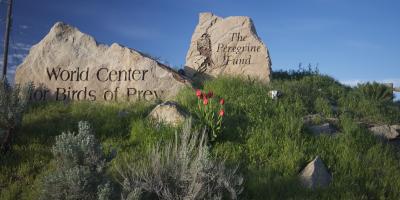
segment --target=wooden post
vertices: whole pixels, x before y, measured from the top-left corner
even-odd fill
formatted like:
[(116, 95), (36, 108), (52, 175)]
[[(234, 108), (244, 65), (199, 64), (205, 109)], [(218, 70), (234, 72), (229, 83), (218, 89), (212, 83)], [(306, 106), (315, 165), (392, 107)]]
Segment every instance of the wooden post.
[(8, 6), (6, 22), (6, 27), (4, 39), (4, 42), (3, 67), (2, 79), (4, 80), (6, 78), (7, 74), (8, 55), (9, 38), (11, 22), (12, 10), (12, 6), (13, 0), (9, 0), (8, 2)]

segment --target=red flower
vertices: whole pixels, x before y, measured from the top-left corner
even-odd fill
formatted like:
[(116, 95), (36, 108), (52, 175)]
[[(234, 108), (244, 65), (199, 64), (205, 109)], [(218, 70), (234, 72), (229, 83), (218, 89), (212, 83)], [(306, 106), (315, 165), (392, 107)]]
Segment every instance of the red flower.
[(197, 89), (196, 92), (196, 96), (200, 98), (202, 93), (201, 94), (201, 90)]
[(219, 105), (224, 105), (225, 102), (224, 99), (221, 99), (219, 103), (221, 104)]
[(219, 112), (219, 116), (222, 116), (220, 117), (224, 116), (224, 110), (222, 108)]
[(213, 92), (211, 91), (209, 91), (207, 95), (207, 98), (212, 98), (213, 96)]
[(203, 104), (206, 105), (208, 104), (208, 99), (205, 97), (203, 100)]

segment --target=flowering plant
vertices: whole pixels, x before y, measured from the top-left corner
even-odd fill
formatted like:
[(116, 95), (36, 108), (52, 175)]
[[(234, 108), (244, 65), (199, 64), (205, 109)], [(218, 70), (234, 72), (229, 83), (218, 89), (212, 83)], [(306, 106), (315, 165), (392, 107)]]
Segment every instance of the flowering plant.
[(215, 140), (220, 133), (222, 128), (223, 116), (224, 118), (225, 112), (224, 108), (225, 100), (220, 98), (218, 102), (212, 91), (206, 92), (204, 92), (200, 90), (196, 90), (196, 95), (198, 98), (198, 108), (201, 120), (206, 124), (207, 131), (209, 132), (210, 136), (210, 141), (215, 141)]

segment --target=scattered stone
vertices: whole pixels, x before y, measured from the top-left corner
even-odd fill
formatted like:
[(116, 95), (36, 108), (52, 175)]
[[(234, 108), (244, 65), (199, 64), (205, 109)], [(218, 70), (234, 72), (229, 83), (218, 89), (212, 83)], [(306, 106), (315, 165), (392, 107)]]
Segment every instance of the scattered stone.
[(307, 125), (319, 124), (320, 123), (324, 121), (325, 119), (322, 115), (317, 113), (318, 114), (313, 114), (307, 115), (303, 117), (303, 123)]
[(398, 132), (400, 132), (400, 125), (392, 125), (390, 126)]
[(149, 117), (155, 120), (156, 122), (169, 124), (173, 126), (177, 126), (185, 121), (185, 120), (188, 116), (178, 105), (176, 102), (167, 101), (158, 105), (150, 112)]
[(271, 62), (268, 50), (257, 34), (253, 22), (249, 17), (241, 16), (235, 16), (224, 18), (219, 17), (211, 13), (200, 13), (199, 18), (199, 22), (192, 36), (190, 47), (187, 53), (186, 60), (186, 68), (185, 66), (186, 75), (195, 79), (201, 79), (215, 77), (222, 75), (240, 76), (246, 78), (259, 80), (265, 83), (270, 82), (271, 70)]
[(30, 98), (35, 101), (57, 100), (58, 101), (78, 100), (95, 101), (130, 101), (145, 100), (152, 101), (158, 99), (170, 99), (176, 95), (179, 90), (189, 84), (187, 80), (177, 72), (153, 59), (135, 50), (127, 48), (115, 43), (110, 46), (97, 43), (94, 38), (81, 32), (76, 28), (64, 23), (58, 22), (53, 26), (48, 34), (37, 44), (32, 47), (28, 55), (23, 62), (16, 70), (16, 83), (21, 84), (32, 82), (36, 87)]
[(339, 113), (340, 109), (339, 106), (335, 105), (331, 105), (331, 108), (334, 113)]
[(300, 180), (303, 186), (312, 189), (320, 188), (329, 186), (330, 183), (332, 178), (325, 165), (318, 155), (314, 160), (307, 164), (307, 166), (301, 171), (300, 176)]
[(384, 125), (380, 126), (375, 126), (368, 129), (375, 135), (383, 138), (388, 140), (398, 138), (400, 134), (399, 133), (397, 130), (397, 125), (391, 126), (387, 125)]
[(118, 113), (118, 117), (122, 118), (128, 116), (129, 114), (129, 112), (125, 110), (120, 110)]
[(310, 114), (303, 117), (303, 123), (308, 126), (319, 125), (326, 123), (329, 123), (334, 129), (334, 125), (335, 126), (339, 124), (339, 119), (334, 117), (328, 117), (328, 118), (321, 115), (322, 114), (316, 113), (318, 114)]
[(333, 135), (336, 133), (337, 133), (337, 129), (332, 125), (329, 123), (323, 123), (325, 124), (318, 125), (314, 125), (309, 127), (310, 131), (316, 136), (324, 134)]

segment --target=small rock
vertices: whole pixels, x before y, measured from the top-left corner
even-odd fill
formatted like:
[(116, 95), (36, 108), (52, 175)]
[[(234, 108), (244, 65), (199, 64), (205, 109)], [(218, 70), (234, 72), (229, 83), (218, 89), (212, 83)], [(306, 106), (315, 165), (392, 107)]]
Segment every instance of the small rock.
[(118, 113), (118, 117), (122, 118), (128, 116), (129, 112), (124, 110), (120, 110)]
[(318, 135), (327, 134), (332, 135), (336, 133), (337, 131), (337, 129), (329, 123), (323, 123), (325, 124), (310, 126), (309, 128), (314, 135)]
[(318, 188), (325, 187), (329, 186), (330, 183), (332, 178), (325, 165), (318, 155), (313, 161), (312, 161), (301, 171), (300, 176), (300, 180), (303, 186), (312, 189)]
[(331, 108), (334, 113), (339, 113), (340, 109), (339, 106), (335, 105), (331, 105)]
[(181, 110), (176, 102), (167, 101), (158, 105), (150, 112), (149, 117), (155, 120), (160, 123), (164, 123), (169, 124), (173, 126), (177, 126), (182, 123), (184, 122), (187, 117), (187, 114)]
[(374, 135), (390, 140), (390, 139), (394, 139), (400, 136), (399, 132), (397, 130), (397, 125), (391, 126), (387, 125), (383, 125), (381, 126), (376, 126), (369, 128), (370, 132), (371, 130)]
[(318, 113), (316, 114), (310, 114), (303, 117), (303, 123), (307, 125), (312, 125), (324, 123), (329, 122), (327, 123), (335, 124), (335, 125), (339, 123), (339, 119), (334, 117), (331, 117), (327, 118)]
[(400, 132), (400, 125), (392, 125), (390, 126), (398, 132)]
[(311, 125), (317, 123), (315, 122), (319, 122), (324, 121), (324, 117), (322, 115), (318, 114), (309, 114), (311, 115), (307, 115), (303, 117), (303, 123), (307, 125)]

